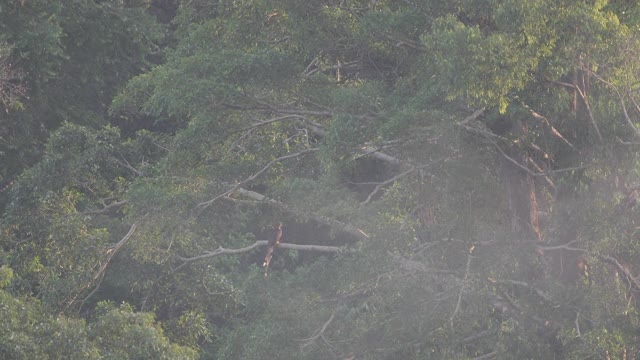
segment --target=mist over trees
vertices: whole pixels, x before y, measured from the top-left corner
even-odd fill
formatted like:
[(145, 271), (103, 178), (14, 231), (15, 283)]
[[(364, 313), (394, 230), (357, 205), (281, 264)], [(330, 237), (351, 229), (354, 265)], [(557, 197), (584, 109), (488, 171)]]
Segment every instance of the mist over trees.
[(633, 1), (525, 0), (386, 1), (202, 0), (5, 0), (0, 7), (0, 359), (640, 359), (640, 161), (640, 6)]

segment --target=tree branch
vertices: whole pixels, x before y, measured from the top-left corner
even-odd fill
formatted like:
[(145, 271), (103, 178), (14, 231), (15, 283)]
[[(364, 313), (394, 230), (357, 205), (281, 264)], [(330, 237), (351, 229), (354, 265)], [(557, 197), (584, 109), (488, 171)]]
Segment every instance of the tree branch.
[(122, 154), (120, 154), (124, 162), (121, 161), (115, 158), (113, 160), (120, 165), (126, 168), (132, 172), (137, 176), (139, 177), (143, 177), (144, 175), (143, 173), (136, 169), (132, 166), (130, 164)]
[(80, 309), (84, 304), (98, 289), (104, 277), (104, 274), (109, 263), (122, 246), (129, 240), (136, 230), (139, 224), (134, 223), (124, 237), (117, 243), (105, 249), (106, 251), (107, 257), (87, 285), (84, 285), (76, 291), (75, 295), (68, 299), (65, 309), (69, 308), (75, 301), (82, 291), (89, 287), (92, 283), (97, 282), (95, 288), (80, 302)]
[[(640, 137), (640, 131), (633, 123), (628, 114), (624, 100), (624, 98), (620, 92), (617, 87), (610, 82), (601, 77), (595, 73), (591, 71), (588, 72), (595, 77), (595, 78), (603, 83), (608, 86), (612, 88), (617, 95), (621, 104), (621, 105), (625, 119), (629, 126), (633, 129), (636, 136)], [(631, 100), (635, 103), (633, 99)]]
[(311, 344), (320, 337), (322, 337), (324, 333), (328, 327), (334, 319), (336, 314), (335, 310), (326, 322), (309, 337), (305, 339), (296, 340), (304, 343), (301, 345), (301, 349), (303, 349), (307, 346)]
[(472, 245), (470, 249), (468, 254), (467, 259), (464, 278), (463, 279), (463, 283), (458, 293), (456, 305), (453, 313), (450, 318), (450, 323), (453, 328), (453, 323), (456, 316), (459, 311), (462, 299), (462, 296), (467, 284), (466, 284), (470, 274), (471, 261), (473, 257), (473, 252), (476, 247)]
[(391, 178), (382, 182), (376, 184), (376, 186), (373, 190), (368, 196), (360, 205), (365, 205), (369, 203), (372, 199), (380, 190), (384, 186), (394, 182), (416, 170), (425, 168), (433, 165), (437, 163), (445, 160), (450, 157), (443, 157), (430, 163), (418, 166), (412, 166), (407, 170), (403, 172), (398, 174)]
[(495, 358), (497, 355), (498, 354), (497, 351), (492, 351), (492, 352), (476, 357), (475, 357), (470, 360), (487, 360)]
[[(186, 263), (208, 258), (224, 255), (233, 255), (248, 252), (256, 248), (269, 245), (269, 240), (257, 240), (254, 244), (238, 249), (229, 249), (221, 247), (213, 251), (206, 251), (204, 254), (188, 258), (177, 255), (175, 255), (176, 258)], [(278, 243), (274, 247), (285, 249), (331, 253), (336, 253), (341, 251), (344, 248), (332, 246), (310, 245), (304, 245), (288, 243)]]
[(504, 152), (497, 143), (492, 143), (506, 159), (515, 165), (519, 168), (531, 175), (536, 177), (541, 176), (547, 176), (551, 174), (570, 171), (580, 170), (586, 168), (586, 166), (582, 166), (565, 168), (553, 170), (545, 172), (533, 172), (527, 167), (511, 157)]
[(633, 285), (637, 288), (635, 289), (640, 289), (640, 281), (635, 277), (633, 275), (627, 267), (623, 265), (615, 258), (611, 256), (605, 256), (601, 258), (609, 263), (613, 264), (622, 272), (629, 282), (629, 283)]
[[(318, 222), (329, 226), (342, 232), (350, 234), (359, 240), (367, 240), (369, 237), (364, 231), (352, 225), (314, 213), (311, 217)], [(282, 210), (300, 217), (300, 213), (290, 208), (285, 204), (279, 201), (267, 197), (259, 193), (242, 188), (238, 188), (234, 192), (257, 202), (265, 202)], [(235, 201), (236, 199), (225, 197), (231, 201)]]
[(295, 119), (305, 119), (305, 117), (301, 115), (297, 114), (293, 114), (291, 115), (287, 115), (281, 116), (267, 120), (261, 121), (243, 129), (242, 131), (247, 131), (263, 126), (280, 121), (284, 120)]
[(226, 191), (212, 199), (202, 203), (197, 204), (196, 208), (203, 210), (212, 204), (217, 200), (234, 192), (241, 188), (245, 184), (255, 179), (270, 168), (271, 166), (280, 161), (295, 157), (301, 156), (309, 153), (318, 151), (320, 148), (311, 148), (299, 152), (282, 156), (272, 160), (260, 170), (247, 178), (238, 183), (232, 188)]
[[(558, 81), (551, 81), (554, 83), (566, 87), (573, 89), (577, 92), (586, 108), (589, 118), (595, 130), (597, 135), (600, 142), (603, 142), (603, 138), (601, 134), (598, 126), (595, 120), (588, 101), (584, 93), (580, 87), (574, 84), (567, 83)], [(625, 111), (626, 114), (626, 108)]]
[(116, 202), (115, 202), (103, 207), (102, 209), (84, 212), (82, 214), (86, 215), (90, 215), (103, 214), (113, 210), (121, 207), (127, 204), (128, 204), (128, 200), (124, 200)]
[(573, 240), (568, 243), (560, 245), (552, 246), (544, 246), (536, 245), (537, 248), (546, 252), (546, 251), (557, 250), (562, 249), (570, 251), (584, 252), (588, 252), (588, 250), (580, 248), (571, 247), (570, 245), (576, 242), (578, 240)]

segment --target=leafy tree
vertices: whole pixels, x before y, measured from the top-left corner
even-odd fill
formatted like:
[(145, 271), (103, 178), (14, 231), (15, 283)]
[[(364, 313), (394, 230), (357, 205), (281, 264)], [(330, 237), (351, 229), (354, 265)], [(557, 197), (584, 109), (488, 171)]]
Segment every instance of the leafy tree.
[[(620, 1), (488, 1), (425, 2), (392, 1), (243, 1), (227, 2), (179, 1), (161, 64), (139, 74), (149, 40), (113, 30), (140, 52), (112, 59), (123, 77), (98, 77), (94, 91), (75, 98), (102, 116), (111, 97), (110, 117), (139, 123), (124, 131), (71, 119), (50, 135), (42, 161), (26, 170), (9, 192), (10, 201), (2, 221), (3, 258), (16, 274), (7, 296), (36, 296), (43, 312), (63, 312), (68, 318), (68, 338), (78, 337), (92, 355), (116, 358), (155, 356), (235, 359), (284, 358), (307, 359), (340, 358), (472, 359), (626, 357), (637, 356), (637, 221), (637, 115), (638, 5)], [(75, 72), (97, 77), (91, 68), (112, 54), (94, 37), (80, 37), (84, 24), (72, 32), (97, 48), (73, 64)], [(147, 17), (124, 21), (125, 6), (73, 2), (80, 24), (110, 8), (120, 14), (110, 21), (137, 26)], [(283, 223), (282, 243), (276, 245), (268, 272), (260, 266), (278, 223)], [(62, 94), (80, 92), (70, 80)], [(135, 134), (127, 130), (140, 126), (150, 128)], [(56, 57), (42, 60), (54, 67)], [(166, 127), (147, 127), (148, 120)], [(120, 349), (115, 338), (127, 338)]]

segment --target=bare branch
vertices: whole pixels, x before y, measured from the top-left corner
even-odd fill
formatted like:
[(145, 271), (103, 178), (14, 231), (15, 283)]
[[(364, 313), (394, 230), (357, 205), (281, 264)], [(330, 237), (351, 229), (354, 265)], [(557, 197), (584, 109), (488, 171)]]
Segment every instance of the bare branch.
[(132, 172), (137, 176), (141, 177), (145, 175), (144, 174), (130, 165), (130, 164), (122, 154), (120, 154), (124, 162), (114, 158), (114, 161), (120, 165), (126, 168)]
[(269, 103), (260, 100), (249, 94), (245, 92), (244, 94), (250, 99), (265, 108), (264, 110), (268, 110), (275, 113), (285, 114), (304, 115), (308, 115), (324, 117), (332, 117), (333, 113), (329, 111), (317, 111), (297, 109), (284, 109), (276, 107)]
[(314, 341), (315, 342), (320, 336), (321, 338), (328, 327), (334, 319), (335, 318), (336, 312), (334, 311), (326, 322), (309, 337), (305, 339), (300, 339), (296, 341), (303, 342), (303, 344), (301, 344), (301, 349), (303, 349), (307, 346), (311, 345)]
[(376, 185), (374, 189), (370, 193), (368, 196), (360, 205), (365, 205), (369, 203), (372, 199), (375, 194), (377, 194), (382, 187), (388, 184), (392, 183), (405, 176), (416, 170), (416, 169), (417, 168), (413, 167), (391, 178)]
[(465, 291), (470, 273), (471, 259), (472, 261), (473, 252), (476, 246), (472, 245), (469, 250), (469, 255), (468, 253), (467, 259), (464, 278), (463, 279), (463, 283), (458, 293), (456, 305), (453, 313), (450, 318), (450, 323), (453, 328), (453, 323), (456, 316), (459, 311), (462, 299), (463, 293)]
[(491, 329), (487, 329), (475, 334), (467, 337), (461, 340), (458, 344), (467, 344), (476, 340), (495, 334), (495, 331), (489, 330)]
[[(598, 126), (595, 120), (588, 101), (584, 93), (580, 87), (576, 85), (558, 81), (553, 81), (553, 83), (566, 87), (573, 89), (577, 92), (586, 108), (589, 118), (595, 130), (597, 135), (600, 142), (603, 142), (603, 138), (600, 131)], [(626, 114), (626, 108), (625, 111)]]
[(254, 124), (242, 130), (245, 131), (251, 130), (253, 129), (273, 123), (284, 120), (295, 119), (305, 119), (305, 117), (301, 115), (297, 114), (293, 114), (291, 115), (287, 115), (281, 116), (267, 120), (262, 121)]
[(401, 165), (405, 164), (405, 162), (387, 154), (378, 151), (380, 150), (369, 146), (365, 146), (360, 149), (362, 154), (366, 156), (370, 156), (382, 161), (388, 163), (392, 165)]
[(553, 301), (550, 295), (547, 294), (541, 290), (533, 286), (528, 283), (522, 281), (510, 280), (496, 280), (489, 278), (489, 281), (493, 283), (500, 284), (504, 284), (515, 285), (527, 288), (533, 290), (539, 296), (543, 299), (547, 301)]
[[(532, 166), (538, 173), (543, 174), (545, 173), (543, 169), (537, 164), (533, 158), (529, 157), (528, 158), (529, 162)], [(549, 176), (545, 175), (541, 175), (542, 177), (545, 181), (550, 187), (550, 188), (555, 190), (556, 188), (555, 184), (554, 183)]]
[(498, 353), (497, 351), (492, 351), (492, 352), (476, 357), (475, 357), (470, 360), (487, 360), (492, 359), (496, 357)]
[(472, 121), (473, 121), (483, 114), (485, 110), (484, 106), (483, 108), (479, 109), (475, 111), (469, 116), (462, 120), (461, 122), (457, 123), (457, 125), (465, 125)]
[(606, 256), (601, 258), (605, 259), (604, 260), (615, 265), (624, 275), (631, 285), (635, 286), (636, 289), (640, 289), (640, 280), (636, 277), (634, 277), (630, 270), (625, 266), (620, 263), (617, 259), (611, 256)]
[[(617, 95), (621, 104), (621, 105), (625, 119), (630, 127), (633, 129), (636, 136), (640, 137), (640, 131), (633, 123), (628, 114), (624, 100), (624, 98), (620, 92), (617, 87), (610, 82), (601, 77), (595, 73), (591, 71), (588, 72), (595, 77), (595, 78), (608, 86), (612, 88)], [(635, 100), (631, 100), (635, 103)]]
[[(176, 255), (176, 258), (184, 262), (191, 262), (203, 259), (215, 257), (223, 255), (233, 255), (248, 252), (256, 248), (269, 245), (269, 240), (257, 240), (254, 244), (238, 249), (229, 249), (221, 247), (213, 251), (208, 251), (201, 255), (188, 258)], [(315, 245), (304, 245), (288, 243), (278, 243), (274, 247), (286, 249), (305, 251), (311, 251), (331, 253), (336, 253), (342, 251), (342, 247)]]
[[(317, 214), (313, 214), (312, 218), (318, 222), (329, 226), (335, 229), (353, 236), (359, 240), (367, 240), (369, 237), (364, 231), (352, 225), (348, 224)], [(300, 212), (290, 208), (285, 204), (279, 201), (267, 197), (259, 193), (241, 188), (237, 188), (234, 192), (257, 202), (265, 202), (282, 210), (300, 217)], [(225, 198), (235, 202), (237, 200), (226, 196)]]
[(570, 245), (576, 242), (578, 240), (573, 240), (568, 243), (560, 245), (552, 246), (546, 246), (536, 245), (536, 249), (537, 248), (546, 252), (546, 251), (557, 250), (562, 249), (570, 251), (585, 252), (589, 252), (585, 249), (572, 247)]
[(83, 212), (84, 215), (90, 215), (103, 214), (109, 212), (113, 210), (121, 207), (127, 204), (128, 204), (128, 200), (123, 200), (121, 201), (115, 202), (105, 206), (101, 209), (92, 211)]
[(304, 155), (309, 153), (318, 151), (320, 148), (311, 148), (299, 152), (282, 156), (272, 160), (260, 170), (247, 178), (238, 183), (233, 187), (212, 199), (205, 202), (201, 202), (195, 207), (203, 210), (212, 204), (217, 200), (234, 192), (241, 188), (245, 184), (255, 179), (270, 168), (271, 166), (280, 161)]
[(80, 309), (88, 299), (98, 290), (103, 278), (107, 267), (112, 259), (121, 247), (129, 240), (136, 230), (139, 224), (134, 223), (124, 237), (117, 243), (107, 248), (106, 249), (106, 258), (101, 265), (98, 270), (93, 276), (89, 283), (83, 285), (74, 293), (76, 294), (66, 301), (65, 309), (72, 305), (80, 294), (86, 289), (94, 283), (96, 283), (95, 287), (80, 303)]
[(521, 105), (526, 108), (533, 117), (543, 122), (550, 130), (552, 134), (561, 140), (569, 146), (573, 148), (574, 148), (574, 145), (565, 138), (551, 123), (547, 118), (533, 110), (527, 105), (523, 102), (521, 102)]
[(495, 143), (493, 144), (506, 159), (524, 171), (533, 176), (547, 176), (551, 174), (584, 169), (588, 166), (582, 166), (565, 168), (547, 171), (548, 172), (534, 172), (529, 169), (524, 165), (519, 162), (508, 155), (502, 150), (498, 144)]
[(443, 157), (430, 163), (415, 167), (413, 166), (407, 170), (389, 179), (379, 183), (378, 182), (376, 186), (373, 190), (363, 202), (361, 202), (361, 205), (365, 205), (369, 203), (372, 199), (380, 190), (384, 186), (394, 182), (405, 176), (418, 169), (422, 169), (428, 167), (445, 160), (450, 157)]

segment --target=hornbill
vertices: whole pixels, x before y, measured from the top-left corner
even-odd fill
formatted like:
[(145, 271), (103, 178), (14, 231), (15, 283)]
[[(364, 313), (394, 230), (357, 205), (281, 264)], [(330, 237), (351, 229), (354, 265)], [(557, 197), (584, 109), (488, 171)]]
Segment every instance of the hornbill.
[(269, 240), (269, 242), (267, 251), (263, 264), (264, 269), (265, 267), (265, 278), (267, 275), (268, 269), (275, 247), (280, 243), (282, 236), (282, 223), (279, 223), (278, 228), (274, 235)]

